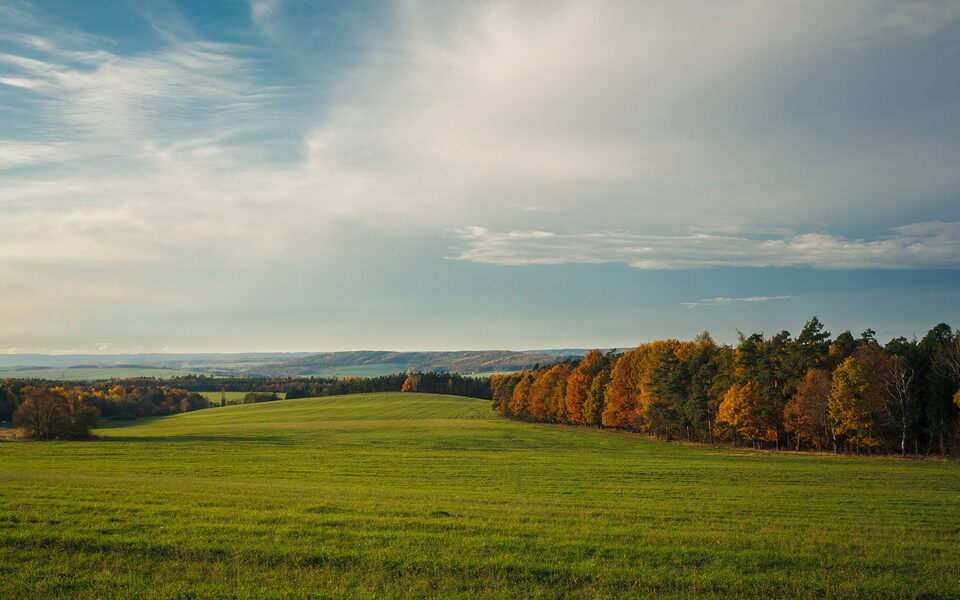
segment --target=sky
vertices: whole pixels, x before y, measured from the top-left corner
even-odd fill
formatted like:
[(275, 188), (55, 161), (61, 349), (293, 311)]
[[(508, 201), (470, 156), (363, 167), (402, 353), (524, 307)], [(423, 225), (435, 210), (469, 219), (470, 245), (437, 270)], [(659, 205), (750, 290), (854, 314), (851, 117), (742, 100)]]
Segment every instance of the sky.
[(704, 329), (727, 343), (743, 332), (797, 331), (816, 314), (831, 331), (875, 329), (879, 338), (921, 335), (941, 321), (960, 326), (960, 4), (954, 0), (737, 1), (551, 0), (248, 0), (0, 0), (0, 352), (176, 352), (497, 349), (633, 346), (652, 339), (692, 337)]

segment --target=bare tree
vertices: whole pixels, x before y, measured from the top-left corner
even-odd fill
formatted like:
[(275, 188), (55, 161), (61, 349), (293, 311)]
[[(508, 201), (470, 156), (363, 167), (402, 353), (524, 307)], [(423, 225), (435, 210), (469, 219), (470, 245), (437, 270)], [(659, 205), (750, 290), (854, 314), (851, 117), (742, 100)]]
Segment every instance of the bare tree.
[(903, 357), (897, 356), (891, 356), (883, 371), (883, 381), (888, 401), (888, 408), (894, 421), (900, 424), (900, 441), (901, 455), (905, 455), (910, 420), (912, 416), (913, 404), (913, 390), (912, 386), (915, 373), (913, 369), (906, 366)]
[(944, 344), (938, 351), (936, 356), (937, 360), (944, 369), (954, 381), (956, 384), (960, 385), (960, 333), (954, 335), (952, 339)]

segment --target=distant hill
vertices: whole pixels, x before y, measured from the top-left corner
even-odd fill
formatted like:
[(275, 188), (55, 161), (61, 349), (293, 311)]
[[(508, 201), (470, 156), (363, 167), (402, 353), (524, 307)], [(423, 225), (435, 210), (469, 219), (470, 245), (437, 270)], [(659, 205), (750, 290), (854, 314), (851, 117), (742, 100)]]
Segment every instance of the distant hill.
[(485, 351), (419, 352), (359, 351), (322, 353), (273, 364), (252, 366), (248, 369), (248, 373), (266, 376), (318, 376), (362, 374), (369, 376), (407, 371), (444, 371), (463, 374), (504, 371), (514, 371), (539, 365), (551, 364), (566, 357), (560, 355), (500, 350)]
[(0, 354), (0, 369), (13, 369), (26, 367), (32, 369), (42, 368), (97, 367), (141, 366), (172, 369), (185, 368), (199, 370), (231, 370), (257, 364), (281, 362), (313, 354), (308, 352), (290, 353), (254, 353), (155, 353), (123, 354)]
[[(567, 348), (565, 349), (547, 349), (525, 350), (519, 351), (524, 353), (543, 354), (572, 357), (584, 357), (588, 352), (595, 348)], [(614, 348), (597, 348), (602, 352), (607, 352), (610, 350), (617, 350)], [(628, 349), (635, 346), (624, 346), (620, 349)]]
[(165, 376), (189, 372), (222, 375), (279, 377), (292, 376), (355, 376), (368, 377), (407, 371), (442, 371), (464, 374), (515, 371), (583, 355), (586, 350), (528, 351), (485, 350), (438, 352), (353, 351), (318, 353), (243, 353), (221, 354), (212, 353), (94, 354), (47, 355), (43, 354), (0, 354), (0, 377), (33, 377), (55, 379), (103, 379), (118, 376), (135, 376), (142, 371), (145, 376), (157, 369), (170, 370)]

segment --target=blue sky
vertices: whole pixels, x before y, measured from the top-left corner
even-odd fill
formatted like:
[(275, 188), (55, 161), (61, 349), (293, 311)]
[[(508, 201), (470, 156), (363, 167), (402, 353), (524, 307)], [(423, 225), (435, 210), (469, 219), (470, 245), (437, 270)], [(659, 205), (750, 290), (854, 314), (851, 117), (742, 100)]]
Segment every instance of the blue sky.
[(815, 313), (835, 332), (873, 327), (882, 337), (921, 335), (940, 320), (960, 324), (960, 5), (953, 1), (826, 1), (776, 5), (762, 1), (660, 3), (633, 0), (353, 1), (250, 0), (129, 2), (0, 0), (0, 348), (16, 352), (79, 352), (622, 347), (659, 337), (689, 337), (706, 328), (726, 342), (742, 331), (797, 331)]

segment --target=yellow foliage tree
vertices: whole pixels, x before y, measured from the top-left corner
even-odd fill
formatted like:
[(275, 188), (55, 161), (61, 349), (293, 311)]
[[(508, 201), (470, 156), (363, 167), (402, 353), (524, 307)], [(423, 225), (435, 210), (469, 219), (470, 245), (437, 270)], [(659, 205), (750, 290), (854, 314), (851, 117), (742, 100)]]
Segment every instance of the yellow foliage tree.
[(611, 379), (611, 371), (609, 366), (604, 366), (594, 377), (590, 385), (588, 393), (582, 408), (583, 417), (586, 424), (599, 426), (602, 425), (602, 416), (605, 408), (607, 389)]
[(881, 445), (881, 438), (876, 432), (877, 416), (884, 408), (884, 399), (878, 382), (864, 363), (854, 357), (848, 357), (833, 372), (831, 391), (828, 400), (829, 415), (834, 424), (833, 431), (834, 435), (843, 436), (859, 452), (861, 446), (872, 447)]
[(680, 357), (685, 350), (689, 351), (693, 344), (686, 344), (687, 348), (677, 340), (657, 340), (646, 345), (647, 350), (639, 360), (635, 374), (639, 389), (636, 408), (640, 430), (649, 433), (661, 435), (667, 433), (670, 427), (661, 417), (663, 411), (656, 410), (658, 404), (662, 406), (667, 404), (657, 393), (657, 380), (654, 374), (658, 367)]
[(509, 412), (513, 415), (523, 417), (528, 415), (527, 407), (528, 405), (528, 397), (531, 384), (533, 380), (533, 375), (525, 372), (521, 375), (520, 379), (514, 389), (508, 405)]
[(409, 375), (404, 381), (401, 388), (401, 392), (415, 392), (419, 390), (420, 386), (420, 381), (421, 379), (419, 375)]
[(733, 384), (728, 390), (718, 409), (716, 420), (720, 435), (732, 432), (744, 440), (758, 445), (764, 441), (777, 441), (777, 431), (766, 423), (763, 412), (763, 401), (757, 392), (755, 382), (749, 381), (742, 385)]

